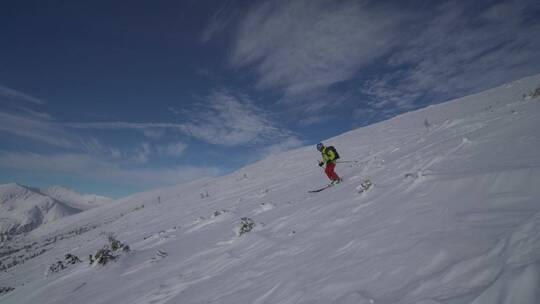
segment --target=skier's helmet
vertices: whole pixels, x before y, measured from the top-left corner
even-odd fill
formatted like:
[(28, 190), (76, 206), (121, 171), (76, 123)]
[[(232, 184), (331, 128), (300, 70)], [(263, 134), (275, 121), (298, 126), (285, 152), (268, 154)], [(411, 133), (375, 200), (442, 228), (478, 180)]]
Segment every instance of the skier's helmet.
[(316, 145), (318, 151), (322, 151), (324, 147), (325, 146), (321, 143), (318, 143), (317, 146)]

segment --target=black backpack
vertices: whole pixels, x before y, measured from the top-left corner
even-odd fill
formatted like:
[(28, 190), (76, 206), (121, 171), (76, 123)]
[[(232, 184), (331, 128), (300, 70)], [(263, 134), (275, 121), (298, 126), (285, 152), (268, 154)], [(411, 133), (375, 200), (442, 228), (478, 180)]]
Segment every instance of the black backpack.
[(334, 146), (329, 146), (325, 148), (333, 152), (334, 152), (335, 156), (335, 159), (333, 160), (336, 160), (340, 158), (340, 157), (337, 151)]

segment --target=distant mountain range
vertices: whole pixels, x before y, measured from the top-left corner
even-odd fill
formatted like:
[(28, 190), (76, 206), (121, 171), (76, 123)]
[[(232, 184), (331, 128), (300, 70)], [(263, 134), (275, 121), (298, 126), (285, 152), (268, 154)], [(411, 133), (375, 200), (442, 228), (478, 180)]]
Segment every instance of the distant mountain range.
[(41, 226), (42, 225), (70, 215), (74, 214), (108, 203), (112, 199), (92, 194), (81, 194), (69, 189), (59, 186), (54, 186), (44, 189), (35, 188), (15, 183), (6, 184), (0, 185), (0, 234), (12, 236), (18, 234), (28, 232)]

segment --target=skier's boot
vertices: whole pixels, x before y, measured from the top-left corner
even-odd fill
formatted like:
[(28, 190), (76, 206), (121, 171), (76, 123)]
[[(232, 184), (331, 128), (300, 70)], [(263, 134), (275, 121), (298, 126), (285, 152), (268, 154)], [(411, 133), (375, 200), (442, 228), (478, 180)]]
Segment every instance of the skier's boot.
[(341, 178), (337, 178), (339, 179), (332, 180), (330, 184), (333, 185), (334, 185), (338, 184), (342, 182), (342, 179)]

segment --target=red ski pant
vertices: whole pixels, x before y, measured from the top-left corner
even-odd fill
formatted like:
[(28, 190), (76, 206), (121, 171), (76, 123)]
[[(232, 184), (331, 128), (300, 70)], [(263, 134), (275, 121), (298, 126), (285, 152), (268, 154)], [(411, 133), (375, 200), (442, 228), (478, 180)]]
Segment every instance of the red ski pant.
[(334, 169), (336, 165), (334, 162), (328, 162), (326, 165), (325, 172), (329, 179), (332, 180), (336, 180), (340, 179), (338, 175), (334, 172)]

